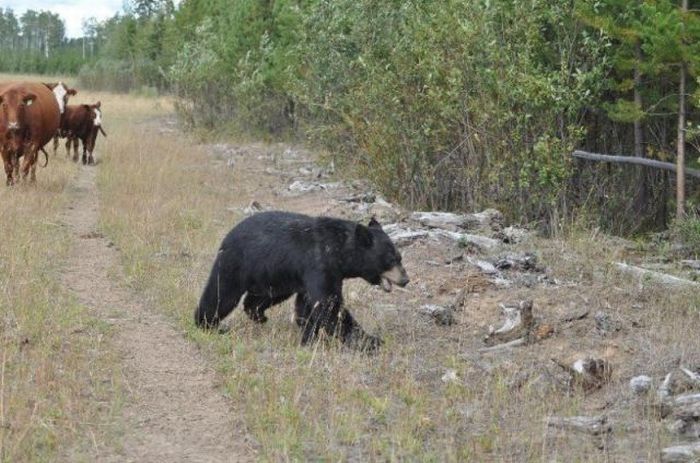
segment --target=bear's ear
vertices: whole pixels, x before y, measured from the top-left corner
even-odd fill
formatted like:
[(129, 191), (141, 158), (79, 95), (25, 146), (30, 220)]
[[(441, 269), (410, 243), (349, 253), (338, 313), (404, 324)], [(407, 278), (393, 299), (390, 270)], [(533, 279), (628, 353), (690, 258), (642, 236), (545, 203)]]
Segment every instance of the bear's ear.
[(373, 238), (371, 233), (369, 229), (361, 224), (357, 224), (355, 230), (355, 238), (358, 243), (362, 245), (367, 247), (371, 247), (373, 242)]
[(381, 224), (377, 221), (375, 217), (373, 216), (370, 221), (368, 225), (368, 227), (372, 228), (376, 228), (381, 229)]

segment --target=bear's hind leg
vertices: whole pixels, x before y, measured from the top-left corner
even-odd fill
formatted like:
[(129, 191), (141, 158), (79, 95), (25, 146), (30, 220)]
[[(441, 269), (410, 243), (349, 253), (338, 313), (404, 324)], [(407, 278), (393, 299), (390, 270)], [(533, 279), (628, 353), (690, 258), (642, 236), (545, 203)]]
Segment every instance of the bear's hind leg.
[(279, 304), (289, 298), (292, 294), (288, 294), (275, 297), (271, 297), (267, 295), (262, 295), (254, 294), (249, 292), (244, 299), (244, 310), (250, 319), (258, 323), (264, 323), (268, 320), (264, 312), (271, 306)]
[(303, 293), (298, 293), (295, 302), (294, 318), (293, 319), (296, 324), (301, 328), (305, 326), (308, 320), (307, 320), (310, 314), (310, 307), (306, 301), (306, 295)]

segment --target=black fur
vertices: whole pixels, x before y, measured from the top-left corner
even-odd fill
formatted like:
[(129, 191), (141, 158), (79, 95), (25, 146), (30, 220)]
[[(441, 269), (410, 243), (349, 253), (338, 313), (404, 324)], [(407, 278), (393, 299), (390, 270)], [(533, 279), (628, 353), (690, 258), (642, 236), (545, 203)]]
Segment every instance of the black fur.
[(230, 231), (221, 244), (208, 280), (195, 313), (195, 322), (199, 327), (212, 328), (233, 311), (245, 293), (244, 310), (253, 321), (266, 322), (265, 311), (273, 305), (278, 304), (296, 294), (295, 312), (297, 324), (303, 328), (302, 345), (316, 338), (320, 328), (338, 337), (345, 343), (359, 343), (370, 348), (378, 346), (381, 342), (378, 338), (366, 335), (360, 326), (343, 306), (342, 287), (343, 279), (359, 277), (374, 285), (381, 284), (383, 273), (397, 266), (402, 270), (405, 279), (397, 284), (404, 285), (409, 281), (401, 265), (401, 257), (389, 238), (374, 219), (366, 226), (349, 221), (325, 217), (311, 217), (300, 214), (275, 211), (260, 213), (245, 219)]

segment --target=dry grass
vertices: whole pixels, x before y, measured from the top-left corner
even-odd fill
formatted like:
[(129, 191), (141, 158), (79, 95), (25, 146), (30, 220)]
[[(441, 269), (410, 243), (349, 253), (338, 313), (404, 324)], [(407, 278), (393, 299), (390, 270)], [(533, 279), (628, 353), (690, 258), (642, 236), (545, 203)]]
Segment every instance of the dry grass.
[[(455, 327), (441, 329), (415, 314), (421, 304), (450, 297), (470, 275), (427, 265), (439, 251), (429, 246), (414, 245), (403, 254), (413, 281), (409, 292), (384, 295), (357, 281), (347, 286), (345, 299), (369, 332), (379, 332), (388, 342), (378, 355), (370, 357), (351, 352), (330, 341), (299, 348), (299, 332), (289, 321), (289, 305), (270, 311), (271, 319), (265, 326), (256, 326), (239, 311), (234, 312), (227, 335), (206, 333), (193, 328), (192, 313), (216, 249), (223, 235), (241, 218), (237, 210), (254, 198), (285, 208), (317, 213), (323, 210), (323, 200), (307, 203), (274, 197), (275, 179), (265, 173), (256, 157), (280, 152), (277, 146), (247, 145), (232, 168), (207, 145), (199, 145), (164, 122), (171, 116), (168, 101), (102, 95), (110, 143), (98, 144), (103, 229), (119, 245), (131, 284), (178, 322), (219, 368), (225, 387), (260, 446), (260, 459), (264, 461), (609, 461), (656, 460), (660, 447), (672, 441), (661, 421), (650, 415), (645, 402), (631, 399), (626, 384), (632, 375), (646, 373), (658, 378), (679, 362), (694, 365), (700, 357), (698, 294), (671, 293), (618, 276), (608, 264), (625, 253), (624, 248), (597, 235), (577, 234), (564, 241), (538, 241), (532, 246), (559, 279), (576, 281), (577, 285), (499, 290), (490, 287), (470, 295)], [(481, 355), (476, 353), (489, 322), (497, 322), (496, 303), (505, 299), (533, 297), (538, 317), (556, 325), (555, 337), (512, 353)], [(599, 355), (615, 364), (614, 383), (594, 394), (565, 394), (540, 379), (555, 372), (549, 358), (572, 359), (579, 355)], [(586, 436), (566, 435), (546, 430), (544, 420), (548, 415), (608, 414), (616, 425), (612, 443), (601, 450)], [(594, 333), (592, 314), (601, 308), (622, 321), (623, 330), (607, 337)], [(578, 323), (560, 324), (560, 315), (573, 306), (590, 307), (591, 317)], [(440, 378), (449, 368), (456, 371), (459, 381), (445, 385)]]
[[(52, 158), (47, 169), (38, 169), (36, 186), (21, 184), (11, 188), (0, 187), (0, 323), (0, 462), (54, 461), (62, 456), (73, 455), (70, 459), (80, 461), (81, 450), (109, 438), (106, 430), (119, 401), (118, 388), (113, 381), (115, 377), (115, 360), (108, 351), (109, 327), (101, 321), (90, 317), (86, 310), (75, 302), (61, 284), (62, 262), (74, 243), (60, 216), (68, 205), (69, 187), (78, 167), (61, 159)], [(18, 78), (0, 75), (0, 81)]]

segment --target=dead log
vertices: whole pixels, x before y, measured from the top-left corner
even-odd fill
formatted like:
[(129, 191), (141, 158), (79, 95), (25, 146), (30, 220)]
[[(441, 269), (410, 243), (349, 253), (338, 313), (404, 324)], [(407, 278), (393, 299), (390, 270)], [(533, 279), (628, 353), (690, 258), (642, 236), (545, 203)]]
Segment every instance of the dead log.
[(481, 250), (492, 250), (500, 246), (501, 242), (497, 240), (483, 236), (465, 233), (461, 233), (440, 229), (434, 229), (429, 232), (431, 237), (444, 237), (452, 240), (460, 244), (467, 245), (472, 245)]
[(633, 275), (642, 279), (651, 279), (668, 286), (681, 287), (685, 286), (700, 287), (700, 283), (695, 282), (663, 273), (653, 271), (630, 265), (618, 262), (614, 265), (621, 271)]
[[(586, 152), (586, 151), (577, 150), (572, 153), (572, 156), (581, 159), (614, 163), (625, 163), (642, 165), (676, 172), (677, 169), (676, 164), (672, 163), (664, 162), (651, 159), (632, 156), (617, 156)], [(692, 177), (700, 178), (700, 170), (695, 169), (685, 168), (685, 174)]]
[(461, 214), (446, 212), (436, 212), (432, 211), (420, 212), (415, 212), (411, 214), (410, 219), (426, 227), (454, 231), (474, 229), (486, 229), (490, 230), (502, 228), (503, 220), (503, 215), (498, 211), (494, 209), (487, 209), (481, 212), (469, 214)]
[(547, 426), (564, 430), (571, 430), (588, 434), (593, 436), (597, 436), (609, 433), (612, 431), (612, 427), (607, 421), (607, 417), (604, 415), (589, 417), (584, 416), (566, 417), (558, 417), (554, 416), (547, 418)]
[(687, 406), (700, 403), (700, 393), (692, 393), (690, 394), (686, 394), (675, 397), (672, 401), (672, 404), (674, 407)]
[(524, 338), (519, 338), (512, 341), (488, 347), (480, 348), (479, 351), (481, 353), (494, 352), (507, 350), (516, 347), (525, 345), (527, 342), (526, 338), (522, 337)]
[(690, 370), (683, 367), (680, 367), (681, 371), (687, 376), (693, 385), (698, 386), (700, 386), (700, 374), (698, 374)]
[(698, 401), (677, 406), (673, 411), (673, 416), (678, 419), (686, 421), (700, 420), (700, 401)]
[(667, 428), (670, 432), (679, 436), (686, 439), (696, 439), (700, 438), (700, 422), (696, 421), (679, 419), (668, 424)]
[(492, 346), (499, 343), (508, 342), (518, 338), (528, 338), (534, 323), (534, 319), (532, 313), (533, 304), (531, 300), (527, 300), (514, 303), (502, 304), (498, 304), (505, 319), (504, 323), (500, 328), (496, 329), (492, 326), (489, 327), (489, 333), (484, 340), (486, 344)]
[(700, 260), (681, 260), (681, 264), (685, 267), (690, 268), (696, 270), (700, 270)]
[(413, 230), (409, 228), (404, 228), (397, 224), (390, 224), (383, 227), (385, 232), (397, 247), (404, 247), (411, 244), (418, 239), (427, 237), (429, 236), (429, 232), (425, 230)]
[(700, 441), (699, 441), (692, 444), (669, 447), (662, 450), (661, 455), (661, 459), (662, 463), (697, 463), (700, 459)]

